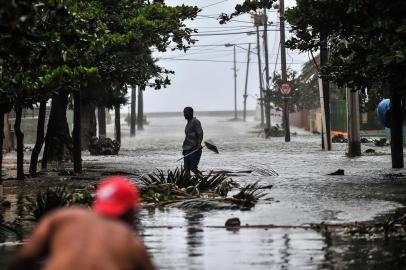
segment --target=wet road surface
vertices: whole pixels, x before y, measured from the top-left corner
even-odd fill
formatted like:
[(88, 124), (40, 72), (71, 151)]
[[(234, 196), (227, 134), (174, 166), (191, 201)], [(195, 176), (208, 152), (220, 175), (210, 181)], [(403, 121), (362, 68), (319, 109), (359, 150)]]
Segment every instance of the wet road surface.
[[(363, 149), (372, 148), (377, 149), (378, 155), (366, 155), (351, 160), (345, 156), (346, 144), (334, 144), (332, 152), (322, 152), (320, 145), (320, 136), (294, 129), (297, 135), (292, 136), (292, 142), (286, 144), (283, 137), (266, 140), (255, 132), (257, 123), (252, 120), (245, 123), (228, 121), (227, 117), (198, 117), (202, 123), (206, 139), (212, 139), (218, 146), (220, 155), (204, 150), (200, 165), (201, 171), (226, 170), (231, 171), (252, 170), (252, 173), (233, 176), (234, 180), (241, 184), (259, 181), (263, 184), (274, 184), (268, 195), (273, 201), (261, 201), (250, 211), (217, 210), (201, 212), (168, 208), (141, 211), (140, 216), (142, 225), (140, 231), (157, 267), (161, 269), (400, 269), (405, 259), (404, 241), (385, 240), (381, 237), (352, 237), (342, 232), (324, 233), (309, 229), (242, 229), (238, 231), (229, 231), (210, 226), (222, 226), (228, 218), (239, 217), (242, 224), (259, 225), (271, 224), (288, 225), (297, 225), (309, 223), (339, 223), (377, 219), (403, 205), (405, 201), (406, 181), (403, 170), (391, 170), (389, 147), (375, 147), (371, 144), (363, 145)], [(84, 155), (85, 166), (105, 170), (116, 170), (129, 171), (139, 175), (151, 172), (155, 168), (172, 169), (182, 164), (174, 162), (180, 157), (185, 121), (180, 113), (179, 117), (149, 117), (150, 124), (134, 138), (124, 137), (122, 141), (122, 149), (118, 157), (96, 157)], [(2, 244), (0, 248), (0, 263), (6, 261), (16, 248), (10, 244)], [(17, 207), (13, 207), (3, 215), (6, 220), (12, 219)], [(345, 176), (328, 176), (338, 169), (345, 169)], [(13, 202), (17, 199), (15, 194), (6, 194)], [(123, 126), (122, 134), (128, 134), (128, 127)]]

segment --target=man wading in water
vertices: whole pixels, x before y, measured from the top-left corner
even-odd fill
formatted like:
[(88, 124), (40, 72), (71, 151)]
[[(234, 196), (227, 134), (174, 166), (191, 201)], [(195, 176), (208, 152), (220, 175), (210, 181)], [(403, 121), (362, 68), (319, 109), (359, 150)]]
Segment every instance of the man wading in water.
[(136, 209), (139, 204), (139, 190), (128, 179), (118, 176), (113, 176), (101, 182), (96, 190), (96, 199), (92, 207), (92, 211), (84, 208), (74, 207), (57, 210), (51, 213), (42, 219), (28, 241), (22, 248), (12, 263), (10, 269), (37, 269), (35, 263), (47, 256), (47, 260), (43, 269), (48, 270), (86, 270), (90, 269), (105, 270), (115, 270), (154, 269), (146, 250), (140, 238), (136, 236), (131, 227)]
[[(203, 132), (202, 127), (200, 121), (193, 116), (194, 111), (192, 107), (187, 107), (183, 109), (184, 116), (187, 121), (185, 129), (185, 138), (182, 149), (183, 149), (185, 174), (187, 177), (190, 176), (190, 170), (195, 174), (202, 174), (198, 169), (198, 165), (202, 154), (202, 145), (201, 145), (203, 138)], [(194, 152), (191, 154), (189, 153)]]

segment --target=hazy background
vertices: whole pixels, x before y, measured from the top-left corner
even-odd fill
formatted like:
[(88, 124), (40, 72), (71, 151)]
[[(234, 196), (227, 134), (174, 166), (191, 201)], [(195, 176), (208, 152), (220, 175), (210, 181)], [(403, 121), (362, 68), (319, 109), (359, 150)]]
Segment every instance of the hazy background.
[[(170, 0), (166, 2), (171, 5), (195, 5), (203, 9), (195, 20), (186, 22), (188, 26), (198, 29), (200, 36), (195, 36), (198, 41), (192, 48), (185, 53), (177, 51), (171, 51), (161, 54), (155, 53), (154, 56), (160, 58), (159, 64), (168, 69), (175, 71), (175, 75), (171, 76), (172, 83), (169, 87), (157, 91), (148, 87), (144, 97), (146, 112), (156, 112), (181, 111), (186, 106), (191, 106), (200, 111), (234, 110), (233, 52), (233, 48), (222, 46), (227, 43), (241, 44), (241, 47), (248, 48), (248, 42), (252, 43), (250, 50), (256, 52), (256, 35), (238, 34), (229, 33), (255, 31), (251, 17), (247, 15), (237, 17), (226, 25), (219, 25), (217, 18), (222, 12), (230, 14), (236, 5), (244, 0)], [(272, 76), (273, 70), (280, 71), (280, 55), (277, 62), (277, 54), (280, 40), (278, 31), (279, 27), (278, 13), (273, 9), (268, 14), (269, 20), (275, 23), (268, 28), (273, 31), (268, 32), (270, 73)], [(256, 106), (256, 99), (259, 94), (259, 85), (257, 55), (252, 53), (249, 74), (247, 108), (253, 110)], [(245, 81), (247, 51), (237, 47), (237, 105), (240, 111), (243, 107), (243, 96)], [(308, 60), (308, 56), (304, 54), (300, 55), (294, 51), (287, 50), (287, 67), (299, 71), (302, 64)], [(295, 5), (295, 0), (285, 0), (286, 8)], [(266, 61), (262, 60), (263, 68)], [(125, 105), (124, 112), (129, 108)], [(204, 46), (206, 45), (220, 45), (218, 46)]]

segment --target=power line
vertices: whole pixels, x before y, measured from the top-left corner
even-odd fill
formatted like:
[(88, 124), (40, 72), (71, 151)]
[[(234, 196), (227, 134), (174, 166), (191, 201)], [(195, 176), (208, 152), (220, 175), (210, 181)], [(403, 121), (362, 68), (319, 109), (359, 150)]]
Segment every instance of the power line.
[(197, 29), (198, 32), (195, 34), (200, 34), (217, 33), (228, 33), (233, 31), (244, 30), (248, 30), (253, 27), (243, 27), (245, 28), (240, 27), (239, 28), (225, 29), (210, 30), (206, 31), (200, 31)]
[(237, 25), (235, 26), (200, 26), (195, 28), (200, 29), (224, 29), (241, 28), (251, 28), (254, 26), (241, 25)]
[(204, 6), (199, 8), (201, 9), (209, 7), (222, 3), (226, 2), (229, 0), (225, 0), (217, 2)]
[[(257, 32), (253, 31), (244, 31), (242, 32), (232, 32), (220, 33), (204, 34), (205, 33), (201, 34), (197, 33), (198, 34), (191, 34), (191, 36), (212, 36), (227, 35), (231, 35), (248, 34), (254, 34)], [(280, 30), (277, 29), (269, 29), (266, 31), (270, 32), (275, 31), (275, 32)]]
[[(165, 60), (184, 61), (190, 61), (203, 62), (207, 62), (224, 63), (233, 63), (234, 61), (221, 60), (203, 59), (182, 58), (173, 58), (167, 57), (169, 58), (163, 57), (161, 58), (157, 58), (157, 60)], [(293, 65), (302, 65), (306, 63), (307, 62), (298, 62), (294, 63), (290, 63)], [(235, 63), (241, 63), (246, 64), (246, 62), (244, 61), (238, 61)], [(253, 62), (251, 63), (255, 63), (257, 62)], [(272, 63), (270, 64), (274, 64), (276, 63)]]

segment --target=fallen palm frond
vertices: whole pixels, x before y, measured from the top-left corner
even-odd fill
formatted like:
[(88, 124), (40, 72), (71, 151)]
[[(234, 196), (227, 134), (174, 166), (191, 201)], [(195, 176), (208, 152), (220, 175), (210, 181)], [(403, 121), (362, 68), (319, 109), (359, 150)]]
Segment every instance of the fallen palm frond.
[(190, 208), (203, 210), (212, 209), (237, 209), (246, 210), (252, 208), (260, 198), (266, 195), (262, 189), (269, 189), (273, 185), (262, 186), (257, 183), (244, 185), (237, 194), (232, 197), (227, 197), (227, 194), (233, 189), (240, 186), (230, 178), (223, 172), (210, 172), (206, 175), (195, 175), (191, 176), (186, 174), (183, 168), (177, 168), (173, 171), (169, 170), (165, 174), (163, 170), (158, 170), (141, 178), (144, 185), (142, 188), (142, 200), (150, 206), (156, 207), (167, 206), (182, 208)]
[[(240, 192), (233, 196), (233, 198), (246, 201), (249, 202), (253, 202), (253, 203), (257, 201), (261, 198), (267, 195), (266, 194), (266, 193), (261, 190), (264, 189), (264, 186), (260, 186), (258, 180), (257, 182), (250, 184), (246, 184), (244, 187), (240, 188)], [(266, 188), (273, 187), (271, 186), (266, 186)]]
[[(186, 174), (185, 170), (182, 168), (176, 168), (174, 171), (168, 170), (166, 174), (162, 170), (158, 170), (141, 178), (141, 179), (145, 186), (142, 189), (143, 193), (152, 194), (151, 190), (160, 193), (165, 193), (169, 199), (173, 199), (168, 189), (179, 190), (189, 195), (198, 197), (203, 193), (213, 193), (219, 196), (225, 197), (233, 188), (238, 187), (238, 184), (228, 177), (223, 173), (217, 173), (211, 172), (206, 175), (193, 175), (193, 176)], [(143, 196), (148, 201), (150, 196)], [(164, 186), (167, 190), (162, 190)]]

